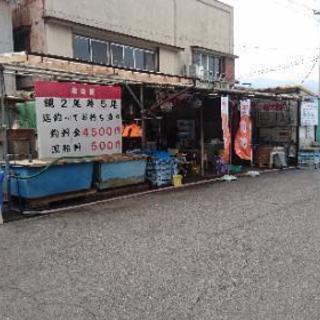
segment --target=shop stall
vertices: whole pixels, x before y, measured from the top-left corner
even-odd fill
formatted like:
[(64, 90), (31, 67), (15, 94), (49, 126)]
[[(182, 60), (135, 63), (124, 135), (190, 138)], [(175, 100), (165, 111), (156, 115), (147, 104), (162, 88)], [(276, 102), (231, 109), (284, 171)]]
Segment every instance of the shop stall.
[[(315, 94), (302, 86), (286, 86), (274, 88), (266, 89), (263, 91), (265, 92), (277, 95), (277, 99), (270, 101), (257, 101), (257, 108), (256, 118), (257, 130), (257, 141), (267, 144), (263, 148), (261, 154), (267, 154), (271, 152), (284, 154), (286, 160), (289, 165), (297, 165), (302, 168), (308, 167), (316, 169), (319, 165), (319, 146), (316, 140), (316, 134), (319, 116), (318, 107), (318, 100)], [(259, 158), (259, 151), (256, 156)]]
[(162, 104), (156, 109), (151, 107), (154, 116), (156, 120), (151, 119), (147, 121), (146, 132), (147, 145), (156, 149), (156, 151), (163, 151), (175, 158), (178, 168), (178, 173), (183, 176), (185, 181), (212, 176), (216, 175), (216, 158), (222, 153), (224, 148), (221, 121), (221, 104), (220, 99), (217, 95), (211, 96), (206, 92), (197, 91), (195, 88), (184, 93), (177, 98), (177, 93), (168, 94), (176, 98)]
[(288, 165), (293, 165), (296, 163), (297, 151), (299, 147), (298, 134), (299, 100), (287, 100), (283, 99), (279, 100), (261, 99), (255, 99), (254, 104), (254, 136), (253, 136), (255, 155), (254, 159), (257, 166), (270, 168), (275, 167), (285, 167)]
[(300, 168), (313, 168), (317, 169), (320, 168), (320, 146), (316, 138), (316, 134), (318, 125), (319, 117), (318, 98), (309, 96), (304, 98), (305, 99), (301, 102), (300, 113), (300, 119), (299, 138), (300, 144), (298, 158), (298, 164)]
[[(300, 99), (294, 96), (246, 90), (207, 88), (198, 85), (194, 79), (154, 73), (148, 73), (90, 64), (48, 56), (15, 54), (0, 57), (0, 65), (6, 70), (31, 79), (33, 87), (25, 102), (20, 101), (11, 111), (11, 117), (2, 117), (3, 167), (6, 173), (7, 193), (21, 201), (66, 198), (111, 190), (145, 185), (151, 188), (172, 185), (180, 186), (184, 182), (241, 172), (242, 166), (283, 166), (296, 160), (301, 141), (299, 137)], [(8, 114), (8, 108), (1, 99), (2, 114)], [(310, 110), (302, 108), (310, 117)]]
[[(13, 54), (0, 56), (0, 63), (3, 67), (4, 72), (14, 72), (18, 75), (27, 76), (33, 85), (32, 92), (25, 103), (19, 101), (14, 110), (14, 116), (9, 119), (2, 118), (4, 131), (2, 136), (3, 156), (3, 168), (6, 172), (8, 199), (15, 198), (21, 203), (35, 200), (42, 204), (46, 199), (50, 204), (50, 199), (68, 199), (101, 191), (139, 185), (153, 182), (147, 180), (147, 162), (156, 161), (158, 154), (151, 151), (163, 151), (164, 146), (161, 115), (162, 109), (158, 112), (156, 105), (162, 106), (163, 98), (158, 96), (159, 89), (168, 88), (175, 94), (193, 87), (193, 80), (174, 76), (151, 73), (135, 72), (128, 70), (88, 64), (47, 56)], [(157, 186), (171, 184), (174, 171), (170, 171), (170, 177)], [(1, 107), (3, 114), (8, 114), (8, 105), (1, 99)]]

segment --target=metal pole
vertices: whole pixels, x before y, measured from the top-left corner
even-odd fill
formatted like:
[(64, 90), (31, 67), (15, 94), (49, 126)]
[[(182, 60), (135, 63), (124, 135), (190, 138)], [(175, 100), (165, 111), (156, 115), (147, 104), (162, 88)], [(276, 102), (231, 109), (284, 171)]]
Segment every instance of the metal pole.
[[(319, 111), (320, 107), (320, 47), (319, 49), (319, 54), (318, 58), (319, 66), (319, 72), (318, 93), (318, 121), (320, 118), (320, 109)], [(317, 127), (315, 127), (316, 134), (315, 135), (316, 139), (314, 139), (318, 142), (320, 142), (319, 140), (320, 138), (320, 130), (319, 128), (320, 124), (319, 122)]]
[(146, 124), (145, 115), (144, 98), (144, 88), (142, 84), (140, 87), (140, 104), (141, 110), (142, 128), (142, 148), (145, 149), (146, 145)]
[(319, 62), (318, 60), (319, 64), (319, 74), (318, 89), (318, 97), (320, 100), (320, 47), (319, 50), (319, 54), (318, 58)]
[(229, 99), (228, 101), (228, 109), (229, 119), (230, 137), (229, 154), (229, 160), (228, 171), (228, 175), (230, 175), (231, 168), (232, 164), (233, 154), (233, 141), (234, 143), (233, 136), (233, 101), (232, 103)]
[(254, 138), (253, 134), (254, 130), (254, 113), (252, 109), (253, 101), (252, 99), (250, 102), (250, 113), (251, 129), (251, 159), (250, 164), (252, 169), (254, 166), (254, 146), (253, 142)]
[[(8, 194), (9, 186), (9, 163), (7, 137), (7, 131), (5, 115), (5, 90), (4, 69), (3, 65), (0, 65), (0, 92), (1, 96), (0, 96), (1, 118), (1, 129), (2, 133), (3, 153), (3, 160), (5, 160), (5, 182), (7, 186), (7, 192)], [(3, 224), (3, 219), (2, 212), (3, 202), (0, 206), (0, 224)], [(9, 199), (9, 193), (8, 195), (8, 201)], [(3, 193), (3, 190), (0, 191)]]
[(204, 159), (205, 148), (204, 147), (204, 109), (205, 108), (201, 107), (200, 116), (201, 135), (201, 176), (203, 177), (205, 176)]
[(4, 74), (4, 69), (3, 65), (0, 65), (0, 90), (1, 98), (0, 96), (1, 102), (0, 100), (1, 108), (1, 127), (4, 128), (5, 124), (5, 100), (5, 91)]
[(301, 121), (301, 104), (302, 102), (300, 98), (299, 101), (297, 103), (297, 119), (296, 136), (297, 141), (296, 144), (296, 158), (297, 166), (299, 165), (298, 161), (300, 149), (300, 133), (301, 125), (300, 127)]

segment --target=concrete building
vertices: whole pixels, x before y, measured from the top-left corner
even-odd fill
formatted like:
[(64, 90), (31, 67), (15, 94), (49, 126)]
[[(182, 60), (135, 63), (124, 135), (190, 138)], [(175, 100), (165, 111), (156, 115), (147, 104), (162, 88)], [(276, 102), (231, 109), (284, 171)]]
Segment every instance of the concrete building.
[(14, 15), (15, 45), (16, 51), (27, 50), (27, 51), (74, 58), (81, 60), (124, 67), (134, 69), (180, 75), (199, 76), (209, 80), (225, 76), (228, 81), (234, 81), (234, 62), (235, 58), (233, 54), (234, 40), (233, 8), (221, 2), (214, 0), (96, 0), (89, 1), (82, 0), (22, 0), (16, 9)]
[[(1, 32), (0, 39), (0, 53), (9, 53), (13, 51), (13, 37), (12, 16), (12, 9), (11, 5), (12, 5), (14, 1), (6, 0), (0, 0), (0, 28)], [(11, 95), (14, 93), (15, 85), (15, 79), (11, 76), (6, 75), (5, 78), (6, 90), (6, 94)]]

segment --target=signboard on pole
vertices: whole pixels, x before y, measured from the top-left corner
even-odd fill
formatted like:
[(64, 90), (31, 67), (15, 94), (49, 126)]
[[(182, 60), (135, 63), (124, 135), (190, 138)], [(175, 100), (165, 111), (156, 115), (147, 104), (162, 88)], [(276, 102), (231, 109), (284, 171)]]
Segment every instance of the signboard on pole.
[(239, 127), (238, 131), (236, 135), (235, 144), (235, 149), (236, 153), (241, 159), (245, 160), (252, 161), (253, 157), (252, 140), (252, 130), (251, 107), (251, 101), (248, 99), (240, 101), (240, 107), (241, 115)]
[(301, 126), (318, 126), (319, 117), (318, 114), (318, 102), (316, 101), (312, 102), (302, 102), (301, 107)]
[(224, 148), (224, 152), (223, 159), (227, 165), (230, 161), (230, 156), (231, 136), (229, 122), (229, 98), (227, 97), (221, 97), (221, 108), (222, 128), (223, 132)]
[(121, 87), (91, 85), (75, 83), (51, 82), (35, 82), (37, 128), (39, 143), (39, 158), (51, 158), (93, 156), (120, 153), (122, 152), (122, 129), (121, 106)]

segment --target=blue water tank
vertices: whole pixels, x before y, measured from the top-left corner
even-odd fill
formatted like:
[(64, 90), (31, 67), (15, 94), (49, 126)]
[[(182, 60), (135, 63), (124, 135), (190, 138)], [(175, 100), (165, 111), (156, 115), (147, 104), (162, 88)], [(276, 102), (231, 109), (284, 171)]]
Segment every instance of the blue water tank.
[(3, 183), (5, 175), (4, 171), (0, 171), (0, 208), (2, 208), (3, 202)]

